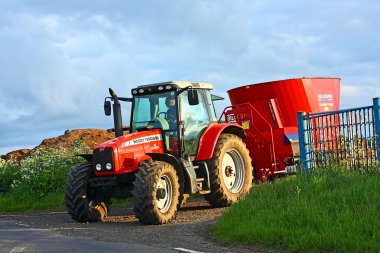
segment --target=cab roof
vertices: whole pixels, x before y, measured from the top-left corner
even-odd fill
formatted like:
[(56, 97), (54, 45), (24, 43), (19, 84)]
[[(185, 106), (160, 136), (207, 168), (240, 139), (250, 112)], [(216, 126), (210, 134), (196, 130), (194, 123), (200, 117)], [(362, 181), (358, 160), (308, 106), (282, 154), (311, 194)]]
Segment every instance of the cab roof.
[(211, 83), (197, 82), (179, 81), (166, 81), (168, 82), (155, 83), (153, 84), (141, 85), (136, 88), (140, 88), (151, 87), (157, 86), (174, 85), (181, 89), (191, 86), (191, 87), (201, 89), (209, 89), (209, 90), (213, 89), (213, 85)]

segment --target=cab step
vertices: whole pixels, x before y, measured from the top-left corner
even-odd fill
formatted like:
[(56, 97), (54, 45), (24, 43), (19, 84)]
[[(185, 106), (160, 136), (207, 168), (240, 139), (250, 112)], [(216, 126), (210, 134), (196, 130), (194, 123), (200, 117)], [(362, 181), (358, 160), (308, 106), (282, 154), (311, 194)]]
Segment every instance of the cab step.
[(203, 195), (211, 193), (211, 190), (201, 190), (203, 191), (199, 191), (199, 194)]

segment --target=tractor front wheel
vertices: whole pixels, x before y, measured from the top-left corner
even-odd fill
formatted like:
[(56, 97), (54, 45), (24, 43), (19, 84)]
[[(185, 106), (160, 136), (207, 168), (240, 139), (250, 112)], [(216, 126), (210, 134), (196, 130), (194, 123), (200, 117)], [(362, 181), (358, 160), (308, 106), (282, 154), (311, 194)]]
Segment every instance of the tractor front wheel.
[(246, 195), (252, 187), (252, 169), (251, 160), (248, 149), (246, 147), (244, 142), (238, 136), (230, 134), (221, 134), (217, 142), (212, 159), (208, 165), (210, 174), (211, 193), (205, 195), (206, 200), (213, 206), (222, 207), (230, 205)]
[(173, 166), (165, 162), (148, 160), (141, 163), (136, 174), (136, 178), (133, 184), (134, 188), (132, 192), (134, 199), (134, 212), (141, 223), (146, 224), (164, 224), (169, 222), (174, 216), (177, 209), (179, 198), (179, 180), (176, 171)]
[(67, 176), (65, 188), (65, 204), (67, 208), (69, 215), (75, 220), (79, 222), (85, 222), (104, 221), (107, 216), (108, 211), (110, 203), (110, 200), (99, 200), (93, 199), (88, 196), (88, 181), (92, 173), (92, 163), (86, 163), (73, 166), (71, 170)]

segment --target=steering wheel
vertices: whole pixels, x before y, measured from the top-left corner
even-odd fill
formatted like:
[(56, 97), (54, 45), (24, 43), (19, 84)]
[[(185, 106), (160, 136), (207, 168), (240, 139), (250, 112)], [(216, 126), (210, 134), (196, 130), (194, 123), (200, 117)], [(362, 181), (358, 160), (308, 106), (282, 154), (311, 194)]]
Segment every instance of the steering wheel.
[(163, 118), (166, 118), (167, 113), (165, 112), (161, 112), (159, 113), (158, 113), (157, 117), (162, 117), (159, 115), (163, 114), (164, 115)]
[(175, 116), (171, 114), (169, 114), (166, 112), (162, 112), (158, 113), (157, 117), (162, 117), (159, 115), (163, 114), (164, 116), (163, 118), (167, 119), (166, 120), (175, 122), (176, 120)]

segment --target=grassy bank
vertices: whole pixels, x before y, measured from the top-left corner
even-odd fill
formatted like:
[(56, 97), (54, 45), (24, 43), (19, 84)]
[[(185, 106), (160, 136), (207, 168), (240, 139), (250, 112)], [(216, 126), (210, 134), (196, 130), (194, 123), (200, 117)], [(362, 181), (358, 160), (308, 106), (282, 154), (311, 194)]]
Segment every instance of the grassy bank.
[(79, 145), (78, 150), (70, 151), (64, 149), (43, 151), (36, 154), (32, 157), (27, 158), (19, 162), (7, 162), (0, 159), (0, 213), (13, 212), (20, 212), (53, 209), (63, 205), (64, 201), (64, 187), (66, 176), (69, 170), (74, 164), (83, 162), (85, 161), (81, 158), (74, 155), (81, 152), (83, 148)]
[(217, 239), (233, 243), (257, 245), (268, 248), (291, 252), (378, 252), (380, 248), (380, 174), (360, 174), (346, 171), (339, 169), (326, 171), (317, 171), (313, 175), (299, 174), (295, 177), (279, 180), (272, 184), (266, 183), (258, 185), (247, 198), (232, 206), (219, 222), (213, 228), (213, 236)]

